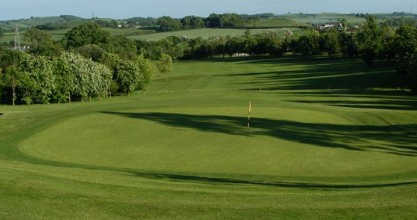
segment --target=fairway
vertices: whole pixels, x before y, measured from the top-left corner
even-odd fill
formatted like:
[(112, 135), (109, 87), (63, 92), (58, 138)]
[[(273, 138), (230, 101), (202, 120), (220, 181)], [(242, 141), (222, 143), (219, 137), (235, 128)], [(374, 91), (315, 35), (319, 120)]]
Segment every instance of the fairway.
[[(390, 86), (396, 71), (381, 65), (370, 68), (357, 59), (340, 59), (287, 57), (273, 59), (257, 58), (233, 58), (196, 61), (177, 61), (171, 73), (157, 75), (148, 89), (134, 96), (112, 98), (94, 102), (56, 105), (0, 106), (0, 216), (5, 219), (324, 219), (414, 219), (417, 214), (417, 98)], [(251, 127), (247, 128), (248, 102), (252, 102)]]

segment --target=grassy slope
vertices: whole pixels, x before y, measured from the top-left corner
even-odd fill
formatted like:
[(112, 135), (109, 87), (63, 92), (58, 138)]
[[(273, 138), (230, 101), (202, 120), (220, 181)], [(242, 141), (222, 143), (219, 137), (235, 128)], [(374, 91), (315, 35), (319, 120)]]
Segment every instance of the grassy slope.
[[(416, 142), (417, 100), (387, 86), (394, 72), (383, 68), (369, 69), (355, 60), (300, 59), (282, 58), (283, 59), (221, 60), (176, 63), (173, 73), (157, 77), (152, 86), (143, 94), (133, 97), (122, 97), (97, 103), (81, 103), (66, 105), (0, 107), (0, 157), (0, 217), (7, 219), (185, 219), (220, 219), (351, 218), (412, 218), (416, 216), (417, 149)], [(254, 102), (253, 126), (250, 130), (246, 128), (247, 103), (250, 99)]]

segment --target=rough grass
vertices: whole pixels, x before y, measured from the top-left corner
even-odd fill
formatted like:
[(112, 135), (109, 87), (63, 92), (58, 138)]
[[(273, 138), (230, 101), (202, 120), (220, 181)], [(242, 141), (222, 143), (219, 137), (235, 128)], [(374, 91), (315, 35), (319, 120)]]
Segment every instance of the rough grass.
[[(151, 87), (137, 96), (115, 98), (95, 103), (79, 103), (63, 105), (21, 106), (16, 107), (0, 106), (0, 213), (0, 218), (7, 219), (320, 219), (413, 219), (417, 214), (417, 145), (417, 99), (391, 87), (396, 72), (384, 67), (369, 68), (356, 60), (335, 60), (320, 58), (313, 59), (289, 57), (278, 59), (217, 59), (176, 63), (172, 73), (157, 76)], [(252, 128), (247, 128), (247, 109), (249, 100), (253, 101)]]

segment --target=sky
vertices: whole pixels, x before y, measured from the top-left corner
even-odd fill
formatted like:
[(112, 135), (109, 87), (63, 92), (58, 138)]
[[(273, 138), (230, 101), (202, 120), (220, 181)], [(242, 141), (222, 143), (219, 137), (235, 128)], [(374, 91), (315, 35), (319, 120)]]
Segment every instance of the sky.
[(400, 11), (417, 13), (417, 0), (116, 0), (13, 0), (2, 0), (0, 8), (0, 20), (4, 20), (20, 18), (28, 18), (32, 16), (41, 16), (74, 15), (88, 18), (92, 16), (112, 18), (147, 17), (158, 17), (163, 16), (182, 17), (188, 15), (208, 16), (211, 13), (223, 13), (227, 12), (251, 14), (260, 13), (273, 13), (277, 14), (294, 13), (318, 13), (322, 12), (357, 13), (380, 13)]

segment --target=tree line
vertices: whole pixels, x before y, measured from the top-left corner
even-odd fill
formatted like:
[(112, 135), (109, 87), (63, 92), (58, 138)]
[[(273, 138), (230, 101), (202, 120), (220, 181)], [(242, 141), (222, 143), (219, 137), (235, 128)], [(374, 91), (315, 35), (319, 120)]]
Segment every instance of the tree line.
[(144, 89), (151, 80), (153, 72), (170, 72), (172, 65), (173, 59), (197, 59), (214, 57), (239, 56), (270, 56), (279, 57), (288, 54), (298, 54), (304, 56), (326, 55), (332, 57), (355, 57), (360, 58), (370, 66), (375, 65), (382, 61), (395, 67), (402, 87), (417, 93), (417, 29), (415, 25), (404, 24), (399, 27), (393, 27), (383, 23), (377, 23), (374, 17), (367, 17), (367, 21), (358, 32), (352, 32), (333, 30), (322, 32), (311, 30), (293, 34), (289, 32), (284, 35), (272, 32), (260, 34), (253, 34), (248, 30), (244, 35), (235, 37), (217, 37), (206, 39), (199, 38), (191, 39), (180, 37), (170, 37), (156, 42), (136, 40), (132, 40), (122, 36), (113, 36), (95, 23), (82, 24), (70, 30), (61, 41), (54, 41), (50, 35), (46, 32), (33, 28), (25, 32), (24, 36), (25, 44), (30, 46), (25, 52), (1, 48), (0, 55), (0, 95), (3, 103), (18, 104), (66, 102), (73, 100), (87, 100), (93, 98), (103, 98), (120, 94), (130, 94), (138, 90)]
[(309, 30), (295, 34), (289, 33), (282, 35), (273, 32), (258, 34), (251, 34), (249, 30), (242, 36), (232, 37), (215, 37), (208, 39), (197, 38), (191, 39), (180, 37), (170, 37), (156, 42), (142, 41), (136, 41), (137, 47), (141, 49), (146, 57), (153, 59), (159, 57), (161, 53), (165, 53), (176, 59), (190, 59), (207, 58), (217, 56), (271, 56), (278, 57), (287, 54), (298, 54), (303, 56), (326, 55), (330, 57), (342, 57), (361, 58), (364, 62), (370, 66), (374, 65), (379, 62), (383, 62), (396, 68), (398, 73), (398, 80), (401, 87), (410, 89), (417, 94), (417, 75), (416, 71), (417, 63), (417, 29), (415, 23), (404, 23), (399, 26), (393, 26), (388, 23), (378, 23), (374, 17), (368, 16), (366, 21), (357, 32), (333, 29), (321, 32), (316, 30)]
[(166, 16), (157, 19), (156, 23), (158, 27), (157, 30), (162, 32), (182, 30), (186, 29), (209, 28), (230, 28), (243, 27), (257, 20), (264, 18), (267, 15), (253, 15), (251, 16), (247, 15), (243, 15), (232, 13), (218, 14), (214, 13), (205, 18), (196, 16), (187, 16), (179, 19)]
[(167, 72), (171, 70), (172, 60), (170, 56), (162, 53), (154, 60), (147, 59), (142, 54), (137, 52), (136, 43), (124, 37), (115, 37), (102, 29), (95, 23), (86, 23), (72, 29), (67, 33), (62, 41), (54, 41), (49, 33), (33, 28), (27, 30), (24, 34), (24, 44), (29, 47), (24, 51), (6, 48), (0, 48), (0, 97), (1, 103), (16, 104), (32, 104), (65, 103), (74, 100), (90, 100), (94, 98), (105, 98), (116, 95), (129, 94), (143, 89), (150, 83), (152, 76), (155, 72)]

